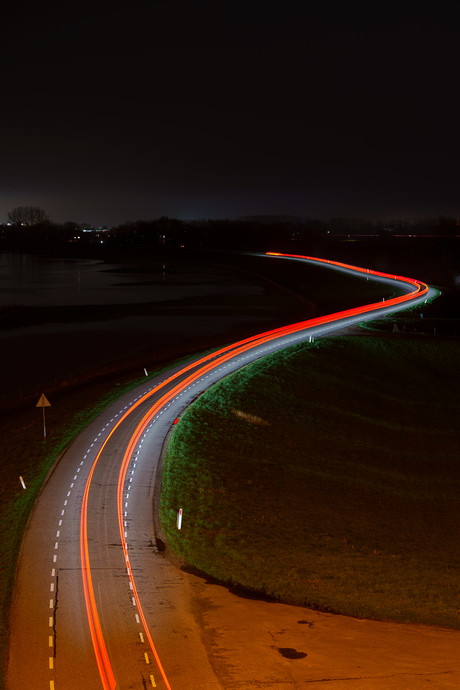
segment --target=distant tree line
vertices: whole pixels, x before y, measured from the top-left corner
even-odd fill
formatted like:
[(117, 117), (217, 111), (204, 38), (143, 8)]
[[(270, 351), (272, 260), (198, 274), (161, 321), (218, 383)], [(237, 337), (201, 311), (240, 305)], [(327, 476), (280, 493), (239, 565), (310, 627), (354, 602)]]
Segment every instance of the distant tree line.
[[(53, 246), (103, 244), (116, 248), (129, 245), (171, 246), (201, 249), (253, 251), (261, 252), (274, 251), (300, 254), (319, 255), (323, 252), (328, 258), (352, 262), (357, 262), (365, 244), (366, 235), (371, 237), (380, 264), (373, 267), (385, 270), (385, 255), (393, 262), (398, 235), (436, 236), (436, 260), (442, 262), (446, 276), (451, 276), (460, 269), (460, 225), (456, 218), (450, 217), (399, 219), (378, 223), (361, 219), (336, 217), (327, 221), (323, 220), (290, 216), (247, 216), (234, 219), (203, 219), (187, 221), (164, 216), (153, 220), (128, 221), (116, 227), (96, 229), (88, 224), (80, 224), (70, 221), (60, 224), (52, 222), (44, 210), (35, 206), (15, 207), (8, 215), (8, 225), (0, 226), (0, 249), (19, 249), (27, 251)], [(358, 246), (347, 246), (348, 236), (361, 239)]]

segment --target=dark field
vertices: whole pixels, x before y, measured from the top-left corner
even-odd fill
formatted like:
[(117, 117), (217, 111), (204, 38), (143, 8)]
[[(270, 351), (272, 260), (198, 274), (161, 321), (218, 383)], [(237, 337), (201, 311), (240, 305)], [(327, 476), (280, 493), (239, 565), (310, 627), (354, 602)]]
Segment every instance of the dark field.
[[(162, 505), (163, 522), (172, 548), (193, 566), (225, 582), (261, 591), (282, 600), (358, 616), (460, 627), (460, 582), (457, 532), (460, 521), (459, 419), (460, 405), (456, 384), (460, 374), (460, 342), (453, 340), (419, 338), (337, 337), (308, 346), (299, 345), (254, 363), (211, 388), (182, 417), (171, 441), (165, 466)], [(176, 509), (185, 511), (182, 531), (175, 530)]]
[[(0, 404), (28, 395), (60, 388), (60, 381), (82, 381), (90, 373), (126, 370), (136, 359), (139, 371), (172, 357), (178, 357), (290, 323), (326, 313), (332, 310), (341, 310), (370, 301), (391, 297), (395, 294), (389, 287), (367, 283), (363, 290), (363, 280), (341, 275), (322, 267), (300, 265), (290, 262), (250, 255), (171, 251), (150, 248), (143, 256), (111, 257), (110, 262), (120, 261), (121, 265), (107, 269), (103, 263), (95, 267), (104, 275), (102, 297), (113, 300), (112, 289), (128, 300), (137, 297), (137, 302), (93, 304), (24, 304), (0, 311), (0, 345), (5, 363), (0, 383)], [(72, 292), (73, 299), (97, 299), (97, 290), (85, 292), (83, 279), (82, 293)], [(52, 290), (47, 290), (47, 300), (52, 299)]]

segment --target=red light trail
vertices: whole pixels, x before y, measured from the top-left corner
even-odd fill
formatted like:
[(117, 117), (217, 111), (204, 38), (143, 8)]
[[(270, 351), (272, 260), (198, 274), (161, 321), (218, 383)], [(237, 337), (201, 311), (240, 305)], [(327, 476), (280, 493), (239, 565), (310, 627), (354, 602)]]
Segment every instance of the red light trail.
[(102, 683), (104, 690), (115, 690), (116, 682), (101, 628), (92, 581), (88, 547), (88, 498), (94, 471), (107, 443), (115, 431), (136, 408), (175, 380), (186, 377), (162, 395), (144, 415), (131, 436), (125, 451), (119, 472), (117, 491), (117, 507), (119, 528), (123, 552), (128, 575), (132, 586), (133, 594), (148, 641), (167, 690), (171, 688), (157, 652), (144, 615), (130, 564), (128, 550), (123, 523), (123, 498), (124, 486), (129, 464), (135, 448), (148, 425), (158, 412), (170, 401), (193, 382), (235, 356), (279, 337), (345, 318), (402, 304), (422, 296), (428, 292), (428, 286), (420, 281), (313, 257), (273, 253), (268, 253), (269, 256), (306, 260), (356, 272), (368, 276), (377, 276), (402, 282), (413, 287), (411, 292), (395, 298), (300, 322), (265, 332), (237, 342), (205, 356), (183, 368), (137, 400), (116, 423), (103, 443), (95, 459), (86, 483), (82, 504), (80, 528), (80, 548), (83, 583), (86, 608), (93, 646)]

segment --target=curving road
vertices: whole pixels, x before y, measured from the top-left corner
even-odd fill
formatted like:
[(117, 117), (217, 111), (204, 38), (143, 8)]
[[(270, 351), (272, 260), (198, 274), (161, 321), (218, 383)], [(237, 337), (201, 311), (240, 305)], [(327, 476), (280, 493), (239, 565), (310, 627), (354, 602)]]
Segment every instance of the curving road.
[(222, 688), (196, 621), (183, 573), (159, 556), (155, 537), (153, 507), (159, 488), (156, 474), (163, 444), (175, 419), (200, 392), (250, 361), (295, 343), (408, 307), (408, 303), (424, 302), (435, 293), (418, 281), (309, 257), (271, 255), (270, 260), (293, 260), (325, 263), (328, 267), (398, 286), (405, 293), (394, 299), (287, 326), (241, 341), (149, 381), (111, 406), (78, 437), (53, 470), (37, 502), (24, 538), (12, 608), (10, 656), (6, 688), (43, 688), (51, 690), (161, 688), (177, 690)]

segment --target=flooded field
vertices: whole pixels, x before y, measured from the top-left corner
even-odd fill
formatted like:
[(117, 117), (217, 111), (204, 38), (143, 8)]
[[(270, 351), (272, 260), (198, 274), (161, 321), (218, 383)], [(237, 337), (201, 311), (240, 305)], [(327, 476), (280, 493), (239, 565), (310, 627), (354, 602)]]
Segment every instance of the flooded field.
[(282, 294), (260, 278), (225, 268), (196, 263), (160, 260), (136, 264), (108, 263), (85, 259), (47, 259), (19, 253), (0, 253), (0, 306), (17, 305), (11, 312), (0, 312), (0, 348), (2, 356), (1, 394), (8, 394), (124, 359), (145, 355), (151, 359), (153, 353), (195, 342), (218, 337), (233, 340), (233, 333), (262, 331), (279, 321), (286, 309), (292, 309), (292, 297)]

